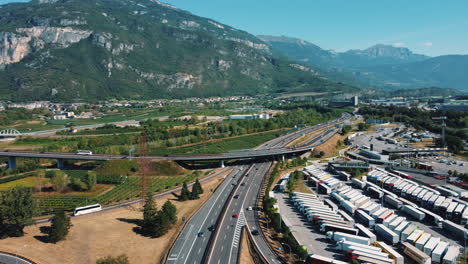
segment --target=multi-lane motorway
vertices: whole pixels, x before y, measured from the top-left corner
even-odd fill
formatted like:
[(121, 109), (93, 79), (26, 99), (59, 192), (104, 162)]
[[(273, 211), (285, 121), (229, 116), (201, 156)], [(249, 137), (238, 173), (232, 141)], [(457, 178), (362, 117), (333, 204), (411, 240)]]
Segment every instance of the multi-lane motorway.
[(167, 263), (174, 264), (201, 263), (212, 231), (211, 227), (214, 227), (218, 217), (231, 192), (236, 186), (239, 180), (248, 169), (249, 166), (244, 165), (233, 167), (233, 171), (228, 175), (221, 185), (217, 188), (212, 196), (204, 205), (188, 222), (171, 250), (167, 259)]

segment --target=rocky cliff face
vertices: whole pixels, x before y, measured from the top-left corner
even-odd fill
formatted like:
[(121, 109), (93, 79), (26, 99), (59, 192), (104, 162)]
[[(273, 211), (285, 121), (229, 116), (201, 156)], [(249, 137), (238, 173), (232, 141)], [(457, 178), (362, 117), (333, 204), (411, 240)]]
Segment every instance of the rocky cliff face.
[(18, 28), (15, 33), (11, 32), (0, 32), (0, 67), (3, 67), (8, 64), (19, 62), (25, 58), (29, 54), (34, 51), (37, 51), (43, 48), (48, 44), (53, 44), (60, 48), (66, 48), (70, 45), (90, 36), (93, 31), (75, 29), (68, 27), (61, 28), (55, 27), (32, 27), (30, 28)]
[(53, 100), (127, 98), (171, 98), (176, 97), (254, 94), (297, 89), (303, 91), (355, 89), (327, 81), (315, 70), (273, 55), (268, 45), (253, 35), (212, 20), (196, 16), (173, 6), (154, 0), (34, 0), (29, 3), (3, 5), (0, 9), (0, 99), (12, 100), (18, 98), (29, 100), (46, 99)]

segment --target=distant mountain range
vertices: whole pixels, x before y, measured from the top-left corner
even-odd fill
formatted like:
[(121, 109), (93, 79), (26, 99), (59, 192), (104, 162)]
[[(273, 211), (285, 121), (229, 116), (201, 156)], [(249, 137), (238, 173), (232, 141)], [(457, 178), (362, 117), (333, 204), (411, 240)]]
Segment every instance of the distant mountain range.
[(63, 101), (116, 99), (144, 99), (268, 94), (282, 92), (308, 92), (355, 91), (359, 88), (333, 81), (311, 67), (272, 53), (269, 46), (255, 36), (221, 23), (198, 16), (156, 0), (35, 0), (31, 2), (0, 5), (0, 100), (48, 100)]
[(344, 52), (336, 52), (329, 50), (325, 50), (312, 43), (299, 39), (281, 36), (258, 36), (264, 41), (269, 44), (274, 51), (313, 67), (318, 67), (338, 79), (366, 87), (392, 89), (430, 87), (434, 86), (448, 88), (453, 88), (468, 91), (468, 75), (466, 71), (468, 64), (468, 55), (451, 55), (432, 57), (414, 53), (405, 48), (379, 44), (364, 50), (351, 50)]

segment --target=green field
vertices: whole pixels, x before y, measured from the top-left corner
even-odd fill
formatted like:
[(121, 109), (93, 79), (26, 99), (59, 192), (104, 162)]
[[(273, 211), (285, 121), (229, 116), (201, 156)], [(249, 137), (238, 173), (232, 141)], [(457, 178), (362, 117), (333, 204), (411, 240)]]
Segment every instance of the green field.
[(4, 191), (18, 186), (27, 187), (33, 187), (40, 184), (44, 184), (49, 183), (49, 179), (42, 179), (42, 181), (40, 181), (35, 177), (28, 177), (21, 179), (5, 183), (1, 184), (0, 185), (0, 191)]
[(249, 149), (253, 148), (267, 141), (271, 140), (275, 138), (279, 135), (286, 133), (286, 131), (276, 132), (270, 132), (262, 133), (254, 135), (242, 136), (235, 138), (227, 139), (217, 142), (202, 143), (186, 147), (174, 148), (154, 148), (149, 151), (151, 155), (161, 155), (194, 154), (207, 154), (228, 152), (236, 150), (240, 150)]

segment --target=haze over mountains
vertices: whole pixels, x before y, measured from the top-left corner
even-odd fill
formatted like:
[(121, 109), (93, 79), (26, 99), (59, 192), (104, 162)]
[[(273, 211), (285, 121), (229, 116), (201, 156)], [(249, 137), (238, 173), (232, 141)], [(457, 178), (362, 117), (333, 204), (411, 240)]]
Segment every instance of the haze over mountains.
[(334, 83), (311, 68), (300, 65), (296, 62), (272, 55), (270, 47), (255, 36), (209, 19), (203, 18), (156, 0), (36, 0), (28, 3), (0, 5), (0, 99), (19, 100), (64, 100), (120, 98), (139, 99), (204, 96), (251, 95), (290, 91), (348, 91), (358, 89), (347, 85)]
[(465, 70), (468, 65), (468, 55), (451, 55), (432, 57), (413, 53), (407, 48), (378, 44), (364, 50), (351, 50), (340, 53), (323, 49), (312, 43), (299, 39), (281, 36), (259, 36), (259, 38), (266, 42), (277, 52), (311, 66), (320, 68), (331, 74), (335, 74), (336, 78), (366, 86), (389, 89), (415, 88), (436, 86), (446, 88), (454, 88), (468, 91), (468, 75)]

